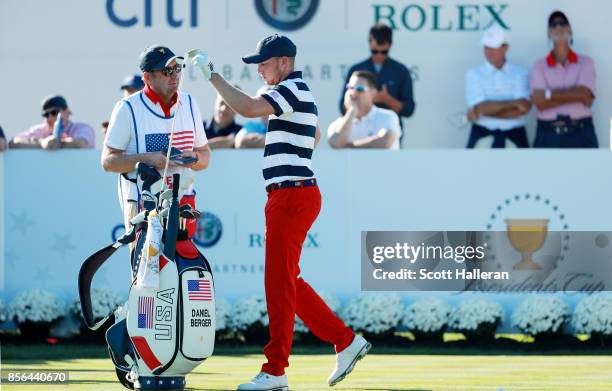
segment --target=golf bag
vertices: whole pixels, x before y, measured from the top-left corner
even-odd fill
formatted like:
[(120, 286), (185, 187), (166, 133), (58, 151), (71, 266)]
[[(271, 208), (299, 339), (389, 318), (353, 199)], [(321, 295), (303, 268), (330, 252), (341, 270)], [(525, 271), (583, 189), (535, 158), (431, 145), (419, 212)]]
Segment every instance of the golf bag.
[[(173, 189), (154, 194), (153, 187), (161, 188), (161, 177), (155, 169), (139, 163), (137, 169), (139, 179), (142, 183), (142, 197), (144, 210), (132, 219), (132, 229), (112, 244), (90, 256), (82, 265), (79, 276), (79, 292), (84, 319), (88, 327), (93, 330), (99, 328), (113, 314), (116, 322), (106, 331), (109, 354), (115, 366), (118, 379), (126, 387), (132, 389), (163, 389), (182, 390), (185, 386), (185, 376), (213, 353), (215, 334), (215, 311), (214, 284), (211, 267), (205, 257), (198, 251), (189, 238), (186, 229), (179, 229), (179, 218), (196, 220), (200, 213), (187, 204), (179, 208), (178, 192), (180, 179), (178, 174), (173, 175)], [(97, 270), (119, 247), (137, 240), (131, 255), (132, 282), (127, 302), (97, 322), (94, 318), (91, 300), (91, 282)], [(158, 244), (151, 237), (155, 228), (159, 228)], [(157, 218), (157, 227), (151, 223)]]

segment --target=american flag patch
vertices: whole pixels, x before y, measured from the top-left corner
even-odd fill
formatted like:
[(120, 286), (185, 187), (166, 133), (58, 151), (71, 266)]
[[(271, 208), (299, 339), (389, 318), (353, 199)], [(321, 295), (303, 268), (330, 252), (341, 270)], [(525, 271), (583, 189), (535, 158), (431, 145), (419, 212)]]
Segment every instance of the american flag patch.
[(138, 328), (143, 328), (148, 329), (153, 328), (153, 317), (154, 297), (139, 297), (138, 304)]
[(212, 301), (212, 294), (210, 282), (209, 280), (201, 279), (195, 280), (188, 280), (187, 289), (188, 287), (188, 294), (189, 300)]
[[(167, 151), (169, 143), (168, 141), (170, 133), (154, 133), (145, 135), (145, 142), (146, 152), (150, 152)], [(193, 150), (194, 142), (194, 130), (186, 130), (182, 131), (174, 132), (172, 139), (172, 146), (184, 152)]]

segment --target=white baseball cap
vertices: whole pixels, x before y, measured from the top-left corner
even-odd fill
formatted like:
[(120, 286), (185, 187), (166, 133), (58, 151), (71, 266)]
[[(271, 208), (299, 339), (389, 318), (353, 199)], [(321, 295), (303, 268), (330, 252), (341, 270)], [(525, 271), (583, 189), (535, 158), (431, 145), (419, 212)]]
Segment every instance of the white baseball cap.
[(485, 30), (482, 37), (481, 42), (482, 46), (493, 48), (499, 48), (504, 44), (508, 44), (508, 36), (507, 31), (498, 24), (495, 24)]

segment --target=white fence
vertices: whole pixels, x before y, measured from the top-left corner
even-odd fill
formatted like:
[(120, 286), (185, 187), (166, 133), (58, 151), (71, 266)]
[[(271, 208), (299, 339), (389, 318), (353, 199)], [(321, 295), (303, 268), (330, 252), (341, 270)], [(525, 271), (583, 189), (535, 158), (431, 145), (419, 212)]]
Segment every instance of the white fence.
[[(321, 150), (314, 154), (314, 166), (323, 196), (323, 208), (306, 241), (301, 262), (302, 275), (317, 289), (327, 290), (346, 300), (360, 293), (360, 233), (367, 230), (486, 230), (504, 230), (504, 218), (545, 218), (550, 220), (549, 230), (561, 229), (566, 223), (572, 231), (611, 231), (612, 183), (604, 172), (612, 163), (612, 155), (605, 151), (516, 150), (512, 151), (343, 151)], [(112, 241), (113, 229), (118, 235), (122, 221), (116, 194), (116, 175), (102, 172), (97, 151), (10, 151), (0, 155), (0, 260), (4, 300), (9, 300), (20, 290), (38, 287), (52, 291), (69, 301), (76, 296), (79, 265), (89, 255)], [(229, 299), (263, 293), (263, 249), (265, 192), (260, 170), (261, 151), (217, 151), (213, 152), (211, 167), (197, 176), (197, 207), (207, 213), (210, 229), (200, 232), (197, 238), (200, 248), (214, 266), (218, 294)], [(129, 285), (128, 251), (122, 248), (109, 260), (94, 282), (94, 286), (106, 286), (125, 294)], [(512, 308), (518, 301), (514, 294), (495, 294), (493, 298)], [(453, 302), (462, 297), (452, 293), (425, 293), (405, 294), (409, 298), (436, 294)], [(497, 206), (504, 204), (503, 212), (497, 212)], [(575, 296), (568, 295), (566, 299), (573, 303)]]

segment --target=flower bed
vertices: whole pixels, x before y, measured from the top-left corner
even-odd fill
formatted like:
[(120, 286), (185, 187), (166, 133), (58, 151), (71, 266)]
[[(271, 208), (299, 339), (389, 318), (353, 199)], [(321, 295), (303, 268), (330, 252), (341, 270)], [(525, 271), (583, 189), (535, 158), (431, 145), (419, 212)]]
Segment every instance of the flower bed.
[(522, 332), (533, 336), (537, 342), (546, 343), (552, 343), (563, 331), (563, 327), (569, 315), (569, 310), (567, 304), (557, 297), (550, 295), (534, 295), (521, 302), (515, 310), (512, 316), (512, 324)]
[(460, 332), (465, 336), (467, 340), (476, 344), (480, 344), (489, 343), (494, 340), (496, 328), (500, 325), (504, 318), (504, 313), (500, 304), (486, 299), (468, 299), (461, 302), (456, 309), (452, 311), (449, 321), (449, 326), (452, 330)]
[(436, 298), (426, 298), (415, 302), (407, 307), (406, 312), (402, 320), (402, 324), (413, 334), (417, 342), (430, 343), (439, 343), (443, 342), (443, 335), (447, 328), (450, 314), (450, 308), (448, 304), (441, 300)]

